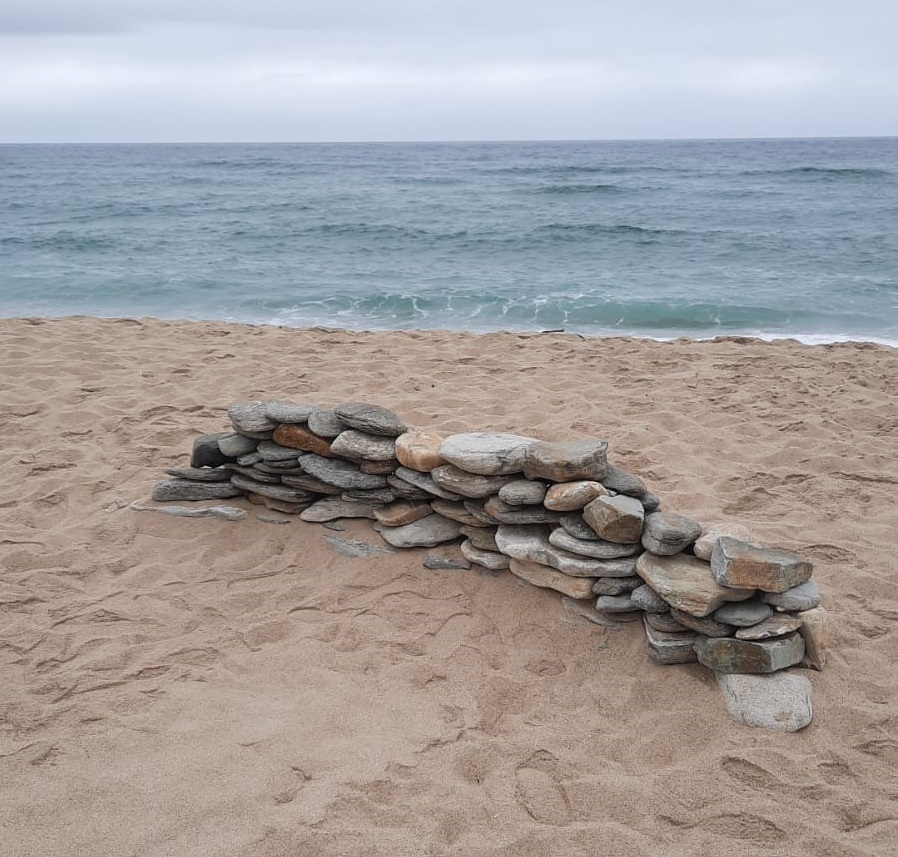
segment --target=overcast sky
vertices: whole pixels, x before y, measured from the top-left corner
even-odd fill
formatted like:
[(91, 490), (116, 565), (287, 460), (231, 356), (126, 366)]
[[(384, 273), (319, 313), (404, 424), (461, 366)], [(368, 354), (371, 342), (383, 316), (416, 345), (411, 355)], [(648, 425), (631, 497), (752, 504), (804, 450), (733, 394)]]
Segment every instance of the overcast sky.
[(0, 141), (251, 141), (573, 139), (850, 135), (898, 135), (898, 0), (541, 0), (41, 0), (1, 0), (0, 5)]

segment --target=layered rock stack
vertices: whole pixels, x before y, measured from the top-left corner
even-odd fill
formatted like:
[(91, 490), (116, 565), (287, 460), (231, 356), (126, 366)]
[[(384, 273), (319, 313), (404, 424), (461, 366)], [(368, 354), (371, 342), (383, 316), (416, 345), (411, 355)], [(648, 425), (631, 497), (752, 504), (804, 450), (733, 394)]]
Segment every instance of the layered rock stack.
[(660, 664), (700, 663), (714, 671), (731, 714), (743, 723), (793, 731), (809, 724), (811, 716), (810, 682), (789, 667), (822, 668), (827, 653), (827, 625), (809, 562), (791, 551), (759, 546), (739, 525), (721, 526), (705, 531), (698, 522), (664, 509), (640, 478), (607, 462), (608, 443), (602, 440), (548, 442), (512, 434), (477, 432), (447, 436), (408, 428), (393, 412), (373, 404), (351, 402), (330, 409), (272, 401), (234, 405), (228, 412), (235, 431), (198, 437), (194, 443), (190, 467), (166, 470), (174, 478), (157, 485), (152, 496), (156, 501), (222, 499), (245, 495), (251, 502), (313, 522), (369, 517), (384, 540), (395, 548), (431, 547), (457, 540), (467, 561), (494, 570), (506, 570), (531, 584), (559, 592), (584, 616), (600, 623), (641, 622), (650, 656)]

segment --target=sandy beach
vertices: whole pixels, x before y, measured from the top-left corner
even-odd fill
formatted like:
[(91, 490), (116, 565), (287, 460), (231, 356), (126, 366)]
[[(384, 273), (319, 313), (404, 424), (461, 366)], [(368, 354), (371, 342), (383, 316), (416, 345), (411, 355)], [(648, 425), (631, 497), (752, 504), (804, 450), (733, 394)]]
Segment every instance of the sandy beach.
[[(19, 857), (161, 855), (515, 855), (740, 855), (891, 856), (898, 831), (898, 510), (898, 350), (866, 344), (816, 346), (745, 339), (661, 342), (558, 334), (368, 333), (78, 317), (0, 320), (0, 764), (0, 851)], [(450, 432), (492, 428), (550, 439), (601, 437), (610, 441), (610, 459), (641, 475), (669, 508), (708, 524), (730, 520), (747, 525), (759, 540), (810, 556), (832, 626), (832, 648), (824, 672), (813, 672), (815, 722), (795, 735), (747, 728), (730, 721), (711, 673), (697, 665), (662, 667), (649, 660), (639, 628), (599, 628), (564, 610), (556, 594), (525, 585), (511, 574), (426, 570), (422, 550), (349, 558), (336, 553), (318, 524), (262, 522), (255, 506), (244, 521), (178, 518), (129, 509), (132, 500), (146, 502), (164, 467), (186, 464), (195, 435), (226, 429), (228, 405), (262, 397), (327, 405), (361, 399), (391, 407), (412, 426)], [(382, 544), (367, 522), (348, 522), (343, 537)]]

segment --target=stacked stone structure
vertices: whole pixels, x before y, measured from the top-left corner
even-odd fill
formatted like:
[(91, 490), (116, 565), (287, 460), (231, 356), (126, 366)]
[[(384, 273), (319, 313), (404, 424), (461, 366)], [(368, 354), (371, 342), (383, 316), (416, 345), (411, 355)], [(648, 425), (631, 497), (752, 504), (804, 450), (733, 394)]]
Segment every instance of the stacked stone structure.
[(792, 667), (823, 668), (828, 641), (826, 615), (812, 579), (812, 564), (791, 551), (761, 546), (738, 524), (705, 529), (696, 521), (665, 509), (640, 478), (608, 462), (606, 440), (545, 441), (508, 433), (474, 432), (447, 436), (409, 428), (391, 410), (355, 401), (331, 409), (273, 401), (256, 401), (229, 408), (233, 431), (196, 438), (190, 467), (166, 470), (172, 478), (157, 485), (152, 497), (159, 502), (241, 497), (313, 523), (345, 518), (369, 518), (382, 538), (394, 548), (430, 547), (456, 541), (468, 562), (512, 574), (536, 586), (559, 592), (582, 615), (601, 625), (637, 621), (644, 631), (649, 656), (661, 665), (698, 662), (714, 671), (732, 716), (744, 723), (791, 731), (805, 727), (811, 720), (811, 683)]

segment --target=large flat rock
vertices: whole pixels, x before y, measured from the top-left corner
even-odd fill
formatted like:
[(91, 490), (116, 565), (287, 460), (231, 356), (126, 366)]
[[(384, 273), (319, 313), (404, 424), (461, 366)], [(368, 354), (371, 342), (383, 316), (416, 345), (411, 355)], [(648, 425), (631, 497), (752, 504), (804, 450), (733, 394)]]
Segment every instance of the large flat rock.
[(663, 511), (657, 511), (646, 516), (642, 536), (642, 544), (646, 550), (658, 555), (673, 555), (682, 551), (694, 542), (701, 535), (702, 527), (695, 521), (685, 516), (675, 513)]
[(731, 717), (741, 724), (787, 732), (795, 732), (811, 724), (813, 713), (811, 684), (807, 677), (790, 672), (780, 672), (772, 675), (758, 675), (723, 673), (717, 675), (718, 685), (723, 695), (726, 708)]
[(348, 461), (323, 457), (312, 453), (302, 457), (300, 462), (304, 471), (322, 481), (346, 490), (351, 489), (359, 490), (385, 488), (387, 484), (386, 476), (362, 473), (356, 465)]
[(374, 435), (354, 429), (348, 429), (336, 437), (331, 444), (331, 454), (355, 460), (392, 461), (395, 457), (395, 440), (390, 437)]
[(624, 495), (601, 496), (590, 502), (583, 510), (584, 520), (602, 540), (626, 544), (641, 542), (645, 512), (640, 500)]
[(696, 643), (696, 652), (699, 662), (716, 672), (761, 674), (772, 673), (800, 663), (804, 655), (805, 648), (803, 639), (799, 633), (795, 632), (787, 636), (768, 640), (752, 641), (729, 638), (700, 638)]
[(157, 502), (178, 501), (196, 501), (214, 499), (225, 499), (239, 496), (241, 491), (230, 482), (202, 482), (176, 478), (158, 483), (152, 491), (152, 499)]
[(647, 645), (650, 657), (660, 664), (679, 664), (696, 662), (697, 658), (694, 645), (698, 635), (693, 632), (670, 632), (657, 629), (651, 625), (647, 616), (643, 616), (643, 623)]
[(552, 531), (549, 537), (550, 543), (561, 549), (588, 557), (599, 559), (612, 559), (633, 556), (642, 552), (642, 548), (639, 543), (629, 544), (618, 544), (602, 540), (597, 537), (592, 540), (579, 539), (566, 531), (562, 526)]
[(525, 452), (529, 446), (537, 441), (532, 438), (506, 433), (473, 432), (453, 435), (444, 439), (440, 447), (440, 455), (447, 461), (468, 472), (487, 476), (513, 474), (522, 471)]
[(473, 499), (485, 498), (497, 494), (502, 487), (512, 481), (513, 477), (505, 476), (485, 476), (470, 473), (450, 464), (437, 467), (432, 470), (430, 476), (437, 485), (457, 495)]
[(575, 599), (589, 599), (592, 595), (593, 578), (581, 578), (573, 577), (543, 564), (514, 558), (510, 559), (509, 570), (518, 577), (538, 587), (552, 589)]
[(435, 513), (400, 527), (387, 527), (376, 524), (376, 528), (386, 542), (397, 548), (432, 547), (456, 539), (461, 535), (459, 524)]
[(396, 456), (402, 466), (422, 472), (430, 472), (435, 468), (446, 464), (439, 451), (445, 435), (433, 432), (415, 430), (407, 432), (396, 438)]
[(526, 448), (523, 461), (523, 472), (529, 479), (544, 479), (556, 482), (567, 482), (579, 480), (599, 480), (606, 476), (608, 441), (593, 439), (558, 442), (534, 442)]
[(745, 588), (749, 587), (772, 593), (780, 593), (804, 583), (810, 579), (813, 569), (811, 563), (792, 551), (761, 547), (729, 537), (721, 537), (714, 544), (711, 556), (711, 566), (715, 579), (722, 585)]
[(349, 402), (337, 406), (333, 409), (337, 417), (346, 425), (354, 429), (371, 434), (394, 437), (404, 434), (408, 429), (405, 423), (392, 411), (381, 406), (362, 402)]

